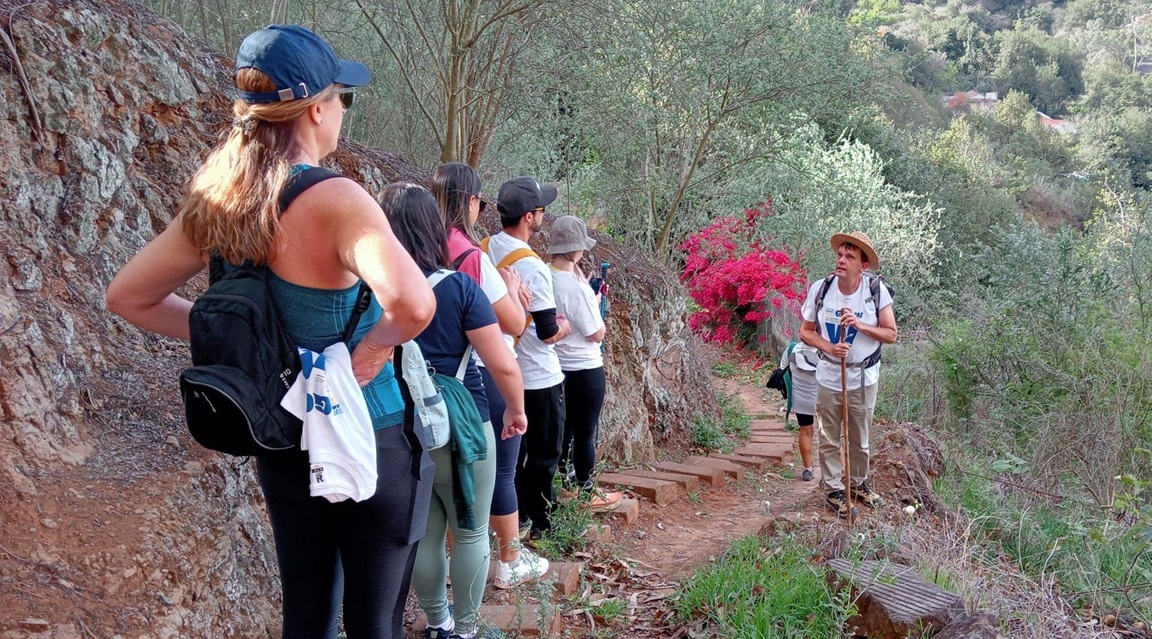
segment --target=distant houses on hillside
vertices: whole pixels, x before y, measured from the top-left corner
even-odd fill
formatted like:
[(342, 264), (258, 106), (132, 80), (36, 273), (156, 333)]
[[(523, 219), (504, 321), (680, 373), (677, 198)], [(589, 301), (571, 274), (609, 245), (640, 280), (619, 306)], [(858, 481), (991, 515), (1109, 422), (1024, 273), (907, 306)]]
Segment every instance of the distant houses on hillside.
[[(943, 107), (954, 114), (971, 111), (989, 113), (999, 101), (998, 92), (981, 92), (970, 90), (941, 95), (941, 100)], [(1035, 111), (1042, 124), (1050, 129), (1063, 133), (1076, 133), (1076, 127), (1070, 120), (1051, 117), (1039, 111)], [(1149, 66), (1152, 70), (1152, 58), (1149, 58)]]

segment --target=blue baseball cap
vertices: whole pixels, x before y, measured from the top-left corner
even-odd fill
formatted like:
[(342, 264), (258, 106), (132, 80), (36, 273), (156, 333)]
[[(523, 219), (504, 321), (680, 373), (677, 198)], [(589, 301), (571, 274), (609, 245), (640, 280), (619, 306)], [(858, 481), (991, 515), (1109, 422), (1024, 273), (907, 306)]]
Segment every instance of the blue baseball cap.
[(297, 25), (270, 25), (247, 36), (241, 44), (236, 56), (235, 69), (255, 68), (267, 75), (275, 85), (276, 91), (252, 92), (237, 90), (237, 97), (249, 103), (270, 103), (311, 97), (335, 82), (350, 87), (363, 86), (371, 80), (371, 74), (363, 63), (339, 59), (330, 45), (314, 32)]

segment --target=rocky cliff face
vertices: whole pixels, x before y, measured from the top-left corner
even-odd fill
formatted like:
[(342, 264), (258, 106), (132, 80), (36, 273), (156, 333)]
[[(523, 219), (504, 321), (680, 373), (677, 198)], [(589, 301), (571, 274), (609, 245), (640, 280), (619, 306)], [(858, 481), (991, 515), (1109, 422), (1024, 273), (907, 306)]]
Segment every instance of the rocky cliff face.
[[(0, 0), (0, 26), (11, 36), (15, 51), (0, 46), (0, 290), (0, 505), (0, 638), (277, 636), (279, 597), (274, 552), (251, 466), (198, 449), (184, 431), (175, 380), (188, 359), (184, 345), (143, 333), (103, 311), (103, 292), (115, 271), (142, 245), (169, 222), (185, 182), (228, 121), (229, 61), (201, 47), (167, 22), (121, 0)], [(603, 256), (616, 264), (607, 358), (611, 388), (604, 420), (604, 455), (616, 460), (653, 458), (657, 447), (683, 441), (691, 414), (715, 408), (704, 369), (695, 362), (676, 281), (606, 240)], [(426, 172), (396, 157), (347, 143), (334, 162), (373, 191), (395, 179), (422, 180)], [(194, 296), (204, 282), (193, 282), (186, 293)]]

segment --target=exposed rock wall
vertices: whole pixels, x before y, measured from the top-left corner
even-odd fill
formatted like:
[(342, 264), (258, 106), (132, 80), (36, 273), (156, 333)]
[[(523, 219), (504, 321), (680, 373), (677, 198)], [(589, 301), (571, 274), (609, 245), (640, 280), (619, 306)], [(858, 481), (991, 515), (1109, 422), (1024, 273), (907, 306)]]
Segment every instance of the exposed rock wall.
[[(0, 637), (246, 637), (278, 635), (279, 604), (274, 551), (251, 466), (201, 450), (186, 436), (178, 403), (175, 378), (188, 361), (185, 345), (138, 331), (103, 311), (103, 292), (114, 273), (143, 244), (169, 223), (184, 184), (227, 122), (230, 63), (140, 7), (117, 0), (0, 0), (0, 26), (11, 35), (18, 56), (0, 48), (0, 385)], [(604, 455), (616, 459), (651, 459), (658, 447), (684, 441), (687, 421), (696, 410), (716, 410), (703, 368), (694, 361), (677, 282), (606, 239), (601, 255), (616, 263), (610, 336), (606, 351), (611, 388), (604, 420)], [(397, 157), (345, 144), (334, 162), (373, 191), (395, 179), (422, 180), (427, 172)], [(193, 296), (204, 284), (194, 281), (187, 292)]]

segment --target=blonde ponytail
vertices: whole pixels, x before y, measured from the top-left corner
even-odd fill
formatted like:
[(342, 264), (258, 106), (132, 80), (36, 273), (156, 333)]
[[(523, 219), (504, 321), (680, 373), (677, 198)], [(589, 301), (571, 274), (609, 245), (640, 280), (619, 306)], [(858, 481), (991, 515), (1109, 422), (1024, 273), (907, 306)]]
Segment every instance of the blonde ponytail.
[[(249, 104), (238, 99), (233, 106), (235, 119), (232, 127), (190, 180), (186, 197), (180, 209), (183, 231), (191, 244), (202, 252), (219, 254), (229, 262), (237, 264), (249, 259), (256, 264), (264, 264), (272, 260), (276, 252), (276, 235), (279, 228), (279, 196), (290, 174), (293, 159), (297, 152), (294, 125), (314, 102), (324, 100), (331, 96), (332, 86), (313, 97), (266, 104)], [(252, 67), (237, 71), (236, 84), (243, 91), (261, 92), (275, 90), (272, 81), (263, 73)]]

